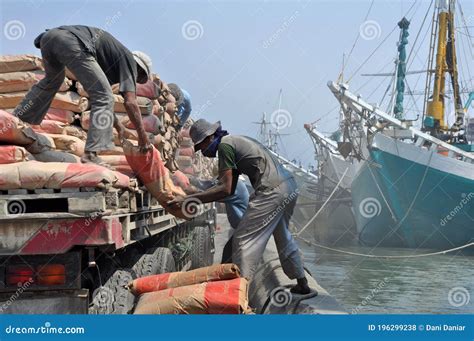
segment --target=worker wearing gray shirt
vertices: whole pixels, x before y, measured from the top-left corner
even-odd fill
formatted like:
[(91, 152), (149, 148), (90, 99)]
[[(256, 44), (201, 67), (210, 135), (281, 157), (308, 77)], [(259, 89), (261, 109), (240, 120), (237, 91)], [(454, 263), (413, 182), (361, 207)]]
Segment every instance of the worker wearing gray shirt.
[(260, 262), (269, 239), (273, 234), (283, 270), (290, 279), (297, 279), (297, 284), (290, 290), (294, 293), (307, 294), (311, 291), (308, 285), (298, 247), (288, 228), (289, 221), (293, 212), (298, 195), (296, 183), (291, 174), (258, 142), (248, 137), (228, 135), (226, 131), (221, 128), (220, 122), (212, 124), (203, 119), (198, 119), (190, 129), (190, 135), (194, 143), (195, 151), (201, 151), (205, 157), (216, 157), (218, 152), (219, 175), (218, 184), (205, 191), (183, 197), (178, 197), (167, 204), (182, 206), (191, 198), (199, 200), (203, 203), (218, 201), (232, 194), (235, 189), (239, 174), (247, 175), (255, 192), (250, 197), (248, 207), (236, 229), (233, 236), (232, 253), (232, 261), (238, 265), (243, 276), (251, 279)]
[(85, 148), (85, 153), (80, 161), (106, 165), (97, 155), (98, 152), (114, 148), (113, 127), (117, 128), (120, 138), (125, 130), (115, 117), (114, 112), (114, 99), (110, 84), (120, 83), (119, 91), (124, 98), (124, 104), (130, 119), (136, 128), (140, 150), (145, 151), (151, 148), (147, 135), (144, 129), (139, 108), (136, 99), (136, 82), (146, 83), (151, 74), (151, 60), (145, 53), (137, 51), (132, 54), (129, 50), (110, 34), (102, 29), (78, 25), (72, 26), (62, 26), (48, 30), (37, 37), (34, 42), (36, 47), (41, 49), (45, 73), (45, 77), (29, 91), (23, 100), (16, 108), (14, 114), (23, 121), (32, 124), (40, 124), (47, 112), (65, 76), (65, 67), (69, 69), (83, 86), (89, 95), (91, 107), (91, 118)]

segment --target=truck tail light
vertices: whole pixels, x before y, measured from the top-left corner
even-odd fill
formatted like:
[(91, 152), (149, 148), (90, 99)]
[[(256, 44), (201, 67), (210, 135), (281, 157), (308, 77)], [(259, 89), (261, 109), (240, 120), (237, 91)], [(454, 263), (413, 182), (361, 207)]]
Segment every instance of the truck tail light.
[(64, 285), (66, 282), (66, 275), (65, 266), (62, 264), (46, 264), (48, 265), (39, 266), (37, 269), (37, 283), (40, 285)]
[(7, 285), (12, 286), (21, 286), (27, 283), (33, 283), (34, 275), (34, 270), (30, 267), (26, 265), (16, 265), (14, 266), (10, 266), (7, 268), (6, 279)]

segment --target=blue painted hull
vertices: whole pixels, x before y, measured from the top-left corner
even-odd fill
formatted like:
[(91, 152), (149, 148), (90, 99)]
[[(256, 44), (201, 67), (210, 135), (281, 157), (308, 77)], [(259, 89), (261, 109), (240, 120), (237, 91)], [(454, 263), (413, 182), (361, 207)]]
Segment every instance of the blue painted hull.
[(440, 249), (448, 249), (467, 244), (474, 240), (474, 181), (466, 178), (447, 173), (378, 149), (374, 148), (369, 151), (373, 163), (366, 162), (352, 183), (352, 196), (354, 212), (359, 234), (360, 243), (370, 246), (381, 246)]

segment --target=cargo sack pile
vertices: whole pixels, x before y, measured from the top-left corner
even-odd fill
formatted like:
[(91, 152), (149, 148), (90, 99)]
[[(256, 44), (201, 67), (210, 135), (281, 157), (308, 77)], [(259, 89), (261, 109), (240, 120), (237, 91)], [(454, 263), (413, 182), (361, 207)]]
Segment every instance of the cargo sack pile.
[(248, 281), (240, 276), (240, 272), (236, 264), (219, 264), (186, 272), (179, 272), (154, 275), (136, 279), (128, 285), (130, 291), (140, 297), (133, 314), (248, 314), (252, 312), (248, 304)]
[[(190, 218), (179, 210), (166, 207), (166, 202), (176, 195), (184, 195), (183, 190), (171, 180), (176, 171), (183, 184), (187, 183), (183, 176), (186, 171), (206, 180), (209, 176), (208, 166), (202, 164), (203, 174), (199, 174), (200, 170), (195, 170), (194, 155), (189, 148), (180, 155), (179, 149), (183, 139), (177, 128), (180, 124), (175, 100), (166, 84), (155, 73), (146, 84), (137, 84), (137, 99), (145, 129), (153, 146), (153, 151), (145, 155), (137, 152), (138, 135), (125, 110), (123, 97), (118, 93), (119, 83), (111, 86), (115, 101), (114, 109), (116, 116), (127, 129), (127, 144), (123, 146), (114, 128), (114, 148), (100, 153), (101, 158), (110, 165), (111, 169), (101, 167), (81, 164), (80, 159), (83, 154), (90, 121), (90, 104), (87, 93), (75, 76), (67, 69), (66, 76), (43, 121), (37, 125), (29, 125), (21, 120), (21, 113), (16, 112), (18, 118), (12, 115), (16, 107), (23, 99), (27, 92), (45, 76), (41, 58), (31, 55), (7, 55), (0, 58), (0, 190), (25, 189), (58, 189), (74, 187), (92, 187), (102, 190), (112, 187), (133, 190), (137, 188), (135, 178), (139, 178), (161, 205), (178, 217)], [(145, 161), (150, 161), (155, 169), (142, 169)], [(179, 161), (183, 169), (179, 171)], [(183, 142), (189, 146), (189, 140)]]

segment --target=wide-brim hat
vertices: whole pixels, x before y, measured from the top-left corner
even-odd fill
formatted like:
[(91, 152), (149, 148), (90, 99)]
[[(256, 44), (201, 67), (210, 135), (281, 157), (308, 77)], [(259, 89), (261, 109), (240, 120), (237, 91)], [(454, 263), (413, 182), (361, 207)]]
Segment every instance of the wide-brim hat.
[(198, 119), (191, 127), (189, 133), (192, 140), (194, 144), (194, 150), (197, 151), (200, 149), (197, 146), (202, 142), (209, 136), (214, 134), (221, 125), (220, 120), (213, 124), (204, 119)]

